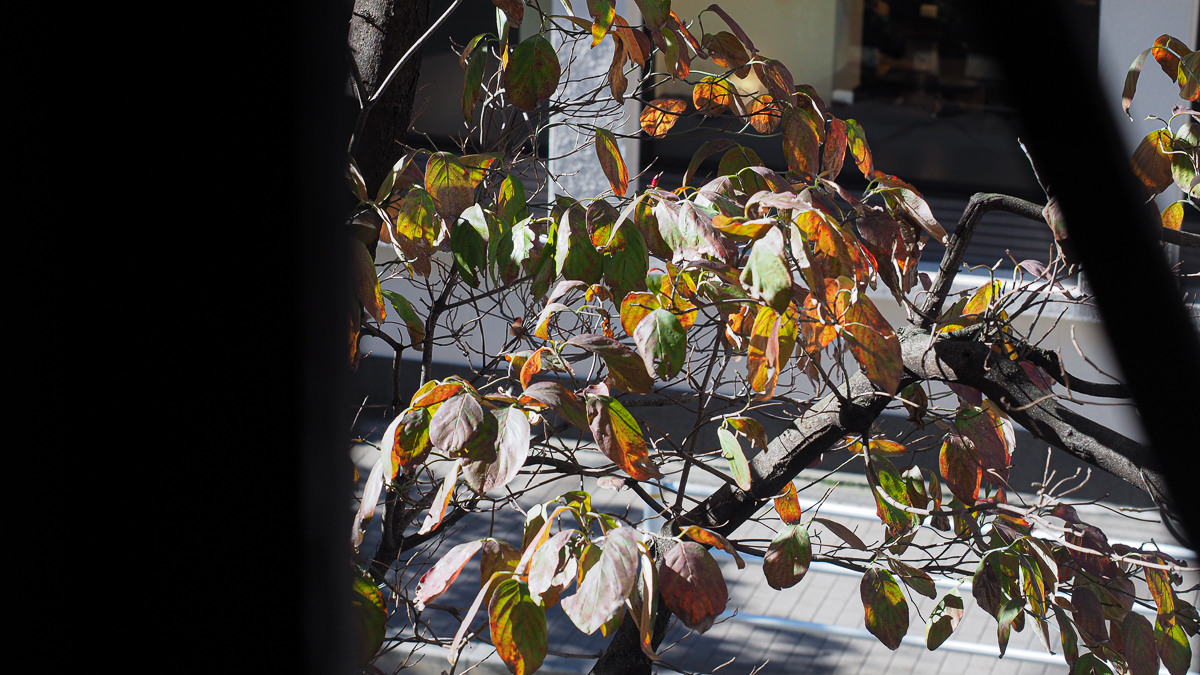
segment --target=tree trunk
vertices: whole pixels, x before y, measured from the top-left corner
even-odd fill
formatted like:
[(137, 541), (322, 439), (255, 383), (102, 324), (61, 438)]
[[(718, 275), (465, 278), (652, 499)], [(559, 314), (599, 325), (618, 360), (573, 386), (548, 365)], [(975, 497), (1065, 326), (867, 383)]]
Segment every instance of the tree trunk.
[[(367, 94), (371, 95), (404, 53), (427, 29), (429, 22), (430, 0), (355, 0), (348, 40)], [(369, 192), (373, 194), (390, 168), (403, 155), (402, 146), (409, 128), (421, 63), (421, 54), (418, 50), (397, 74), (368, 117), (356, 147), (355, 158), (365, 177)]]

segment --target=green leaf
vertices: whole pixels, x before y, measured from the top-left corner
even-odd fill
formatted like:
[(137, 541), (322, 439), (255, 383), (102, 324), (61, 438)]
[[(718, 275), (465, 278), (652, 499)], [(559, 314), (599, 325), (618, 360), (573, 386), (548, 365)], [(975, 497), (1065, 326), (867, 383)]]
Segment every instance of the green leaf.
[(612, 620), (619, 612), (623, 612), (624, 602), (632, 590), (637, 579), (639, 557), (638, 536), (635, 530), (629, 527), (619, 527), (608, 532), (600, 557), (586, 573), (576, 593), (562, 601), (563, 610), (577, 627), (586, 634), (591, 634)]
[(522, 180), (509, 173), (501, 183), (498, 197), (496, 203), (496, 213), (499, 218), (509, 224), (513, 224), (529, 218), (526, 194)]
[(627, 167), (622, 157), (615, 137), (610, 131), (596, 127), (594, 143), (598, 159), (605, 175), (609, 182), (615, 196), (623, 198), (628, 187), (629, 179)]
[[(454, 257), (455, 265), (464, 281), (474, 289), (479, 286), (478, 272), (487, 268), (488, 242), (475, 225), (468, 220), (460, 223), (452, 230), (450, 243)], [(483, 231), (486, 233), (486, 224)]]
[(1137, 612), (1131, 611), (1126, 616), (1122, 623), (1121, 628), (1123, 643), (1123, 654), (1130, 669), (1131, 675), (1156, 675), (1159, 670), (1159, 659), (1157, 651), (1157, 640), (1154, 629), (1148, 620)]
[(1020, 616), (1024, 602), (1024, 598), (1019, 597), (1008, 600), (1001, 608), (997, 618), (997, 636), (1001, 659), (1006, 651), (1014, 621)]
[(432, 446), (429, 436), (429, 425), (432, 418), (427, 407), (405, 409), (389, 426), (383, 435), (383, 444), (391, 443), (393, 473), (402, 470), (406, 472), (423, 462)]
[(436, 210), (446, 223), (453, 229), (461, 213), (474, 202), (474, 188), (468, 174), (468, 170), (458, 158), (446, 152), (439, 152), (432, 155), (427, 162), (425, 172), (425, 187), (436, 206)]
[(504, 73), (504, 84), (509, 100), (517, 107), (527, 111), (532, 111), (537, 107), (538, 101), (548, 99), (557, 89), (561, 73), (561, 67), (553, 46), (540, 33), (521, 42), (511, 54), (508, 66)]
[(701, 633), (706, 632), (725, 609), (728, 601), (728, 590), (719, 566), (709, 553), (700, 544), (690, 541), (680, 543), (667, 552), (658, 566), (660, 591), (666, 607), (688, 627)]
[(476, 49), (470, 55), (464, 77), (464, 86), (462, 98), (462, 110), (464, 118), (469, 124), (473, 118), (473, 113), (481, 92), (481, 86), (488, 55), (487, 49)]
[(731, 472), (739, 488), (744, 491), (749, 491), (751, 487), (751, 476), (748, 463), (739, 442), (734, 434), (723, 427), (717, 430), (718, 438), (720, 443), (722, 456), (728, 461)]
[(870, 175), (874, 172), (872, 154), (861, 126), (854, 119), (845, 121), (848, 147), (855, 160), (857, 167), (865, 178), (870, 179)]
[(1188, 670), (1191, 659), (1191, 648), (1186, 635), (1181, 625), (1176, 621), (1171, 627), (1163, 626), (1161, 618), (1155, 622), (1154, 632), (1157, 645), (1158, 655), (1163, 665), (1171, 675), (1184, 675)]
[(570, 208), (561, 216), (555, 237), (555, 274), (569, 280), (578, 280), (590, 285), (600, 282), (604, 263), (601, 256), (595, 249), (576, 208)]
[(1064, 658), (1069, 665), (1073, 666), (1079, 658), (1078, 641), (1073, 625), (1066, 615), (1066, 611), (1058, 606), (1052, 606), (1052, 607), (1060, 633), (1060, 638), (1063, 650)]
[(936, 650), (953, 633), (960, 621), (964, 611), (964, 604), (961, 596), (955, 588), (947, 593), (939, 603), (930, 616), (930, 620), (926, 625), (926, 638), (927, 648), (931, 651)]
[(753, 243), (749, 258), (741, 275), (741, 282), (751, 296), (764, 302), (778, 314), (786, 311), (792, 299), (792, 279), (784, 253), (784, 238), (778, 227), (771, 227), (764, 236)]
[(548, 649), (547, 628), (545, 612), (530, 596), (527, 584), (514, 578), (508, 578), (496, 587), (489, 605), (489, 622), (492, 641), (499, 655), (513, 675), (527, 675), (537, 670), (542, 664)]
[(592, 47), (596, 46), (603, 40), (613, 23), (615, 16), (615, 10), (613, 0), (587, 0), (588, 12), (594, 18), (591, 30), (593, 36)]
[(763, 560), (763, 571), (769, 585), (776, 590), (792, 587), (801, 581), (807, 572), (812, 559), (812, 551), (807, 528), (801, 524), (796, 524), (780, 531), (772, 540)]
[(890, 460), (882, 457), (870, 456), (868, 479), (874, 483), (872, 491), (877, 507), (877, 514), (882, 522), (887, 526), (889, 538), (896, 538), (908, 532), (914, 525), (915, 516), (888, 503), (874, 488), (878, 486), (894, 501), (905, 506), (911, 506), (907, 491), (907, 485)]
[(355, 640), (353, 645), (356, 663), (364, 667), (375, 655), (384, 640), (387, 616), (386, 605), (378, 588), (367, 578), (355, 574), (353, 581), (352, 610)]
[(908, 605), (899, 586), (891, 572), (879, 567), (872, 567), (863, 575), (860, 585), (860, 594), (864, 608), (866, 628), (891, 650), (897, 650), (909, 626)]
[(428, 191), (419, 186), (413, 186), (395, 208), (389, 208), (388, 212), (395, 224), (394, 239), (404, 255), (420, 275), (427, 277), (431, 270), (429, 259), (433, 250), (433, 246), (440, 234), (440, 223), (435, 217), (435, 204)]
[(646, 26), (652, 29), (656, 29), (664, 25), (670, 17), (671, 11), (670, 0), (635, 0), (636, 3), (641, 13)]
[(422, 350), (425, 333), (424, 323), (420, 318), (411, 304), (404, 296), (389, 290), (382, 290), (382, 295), (388, 300), (405, 324), (410, 338), (410, 346), (415, 349)]
[(656, 373), (661, 380), (669, 380), (679, 373), (684, 363), (686, 355), (686, 333), (679, 320), (671, 313), (663, 309), (655, 309), (641, 320), (634, 332), (634, 339), (640, 351), (648, 373)]

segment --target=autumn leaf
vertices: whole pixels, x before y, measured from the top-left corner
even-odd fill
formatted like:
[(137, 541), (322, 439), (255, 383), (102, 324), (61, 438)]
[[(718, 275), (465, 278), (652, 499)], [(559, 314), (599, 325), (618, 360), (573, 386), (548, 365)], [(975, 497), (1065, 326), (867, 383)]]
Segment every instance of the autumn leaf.
[(620, 305), (620, 318), (626, 334), (632, 337), (637, 327), (644, 318), (652, 312), (662, 307), (657, 294), (648, 292), (633, 292), (626, 295)]
[(523, 466), (528, 455), (530, 444), (530, 427), (528, 419), (522, 411), (513, 407), (505, 407), (490, 412), (497, 419), (498, 429), (495, 445), (496, 451), (496, 460), (488, 462), (467, 460), (462, 464), (463, 476), (467, 483), (479, 493), (483, 493), (500, 489), (512, 481)]
[(788, 525), (794, 525), (801, 522), (802, 512), (798, 499), (797, 492), (794, 484), (789, 481), (782, 494), (773, 498), (773, 505), (774, 509), (784, 523)]
[(460, 393), (443, 403), (434, 414), (430, 424), (430, 439), (434, 446), (448, 454), (454, 455), (462, 451), (475, 436), (481, 425), (484, 413), (479, 401), (470, 393)]
[(1008, 478), (1011, 465), (1011, 451), (1015, 443), (1015, 437), (1011, 422), (1001, 416), (989, 407), (981, 408), (964, 407), (957, 412), (954, 421), (954, 425), (958, 433), (971, 441), (977, 453), (984, 477), (993, 485), (1004, 485)]
[(555, 274), (569, 280), (577, 280), (589, 285), (598, 283), (602, 277), (603, 263), (601, 254), (597, 252), (585, 228), (583, 220), (573, 213), (575, 209), (571, 208), (562, 214), (554, 237), (555, 253)]
[(474, 110), (480, 95), (483, 76), (488, 57), (488, 49), (476, 49), (470, 55), (464, 76), (464, 85), (462, 99), (462, 111), (464, 118), (467, 122), (472, 121)]
[(1133, 119), (1129, 112), (1133, 97), (1134, 97), (1138, 80), (1145, 61), (1151, 50), (1152, 49), (1148, 48), (1138, 55), (1131, 65), (1127, 73), (1122, 92), (1122, 109), (1132, 122)]
[(698, 169), (701, 163), (711, 155), (724, 151), (736, 145), (736, 142), (730, 139), (722, 138), (705, 141), (696, 151), (693, 155), (685, 172), (682, 183), (683, 186), (688, 185)]
[(1160, 618), (1155, 624), (1154, 632), (1157, 645), (1158, 655), (1163, 665), (1171, 675), (1185, 675), (1188, 671), (1191, 660), (1191, 647), (1182, 626), (1177, 622), (1171, 626), (1164, 626)]
[(513, 675), (527, 675), (537, 670), (542, 664), (548, 649), (547, 628), (545, 612), (530, 596), (527, 583), (509, 577), (496, 587), (489, 604), (489, 623), (492, 641), (499, 655)]
[(793, 78), (789, 70), (780, 61), (772, 59), (762, 59), (763, 63), (754, 65), (754, 70), (759, 79), (767, 88), (769, 94), (776, 100), (790, 103), (796, 89)]
[(1161, 221), (1164, 228), (1180, 231), (1184, 214), (1183, 206), (1183, 202), (1174, 202), (1163, 210), (1161, 214)]
[(906, 484), (890, 460), (882, 457), (871, 457), (869, 461), (868, 479), (876, 502), (878, 517), (887, 527), (889, 538), (897, 538), (908, 532), (914, 525), (915, 517), (904, 510), (892, 505), (879, 494), (880, 489), (893, 501), (907, 507), (911, 506)]
[(886, 646), (893, 651), (899, 647), (909, 625), (908, 605), (899, 586), (891, 572), (879, 567), (872, 567), (863, 575), (860, 585), (860, 594), (864, 607), (866, 628)]
[(800, 108), (791, 107), (785, 110), (782, 116), (783, 150), (790, 170), (815, 174), (818, 170), (820, 143), (816, 127), (817, 123), (808, 112)]
[(1172, 184), (1171, 163), (1172, 157), (1169, 153), (1173, 150), (1173, 139), (1169, 130), (1161, 129), (1150, 132), (1135, 149), (1131, 161), (1133, 171), (1146, 187), (1151, 196), (1157, 195)]
[(872, 154), (863, 130), (856, 120), (845, 121), (848, 147), (855, 160), (857, 168), (867, 180), (874, 172)]
[(783, 106), (777, 102), (768, 94), (761, 94), (752, 101), (749, 107), (751, 125), (758, 132), (764, 134), (774, 133), (781, 123)]
[(623, 197), (628, 187), (629, 179), (628, 171), (625, 163), (621, 156), (616, 139), (610, 131), (600, 128), (595, 128), (595, 148), (602, 169), (616, 197)]
[(702, 46), (710, 55), (711, 60), (723, 69), (735, 71), (735, 75), (740, 78), (748, 77), (750, 70), (749, 63), (750, 57), (742, 43), (735, 35), (726, 31), (720, 31), (714, 35), (707, 34), (703, 37)]
[(431, 271), (429, 259), (433, 251), (433, 246), (440, 234), (440, 220), (435, 217), (436, 207), (428, 191), (419, 186), (413, 186), (403, 199), (386, 209), (394, 224), (394, 232), (393, 241), (416, 272), (427, 278)]
[(670, 98), (659, 98), (651, 101), (644, 106), (639, 118), (641, 128), (650, 136), (656, 138), (664, 137), (680, 118), (680, 114), (686, 110), (686, 104), (683, 100)]
[(982, 471), (978, 453), (973, 442), (958, 434), (952, 433), (946, 435), (940, 451), (939, 462), (941, 476), (953, 494), (965, 504), (974, 505), (978, 497)]
[(394, 479), (397, 472), (401, 470), (407, 472), (423, 462), (432, 447), (429, 434), (430, 413), (423, 407), (414, 408), (410, 407), (397, 416), (389, 425), (385, 431), (381, 442), (385, 448), (389, 448), (393, 465), (390, 478)]
[(807, 529), (803, 524), (795, 524), (782, 530), (773, 538), (763, 559), (763, 571), (769, 585), (776, 590), (792, 587), (801, 581), (807, 572), (812, 559), (812, 550)]
[(1136, 612), (1132, 611), (1127, 613), (1121, 625), (1121, 630), (1123, 645), (1122, 651), (1126, 661), (1129, 666), (1131, 675), (1156, 675), (1159, 670), (1159, 659), (1154, 628), (1146, 618)]
[(425, 188), (435, 204), (437, 212), (452, 230), (459, 217), (474, 201), (474, 191), (467, 169), (457, 157), (445, 152), (438, 152), (430, 156), (425, 169)]
[(418, 612), (424, 611), (427, 604), (444, 594), (459, 576), (467, 563), (484, 545), (484, 540), (477, 540), (457, 545), (444, 555), (419, 579), (414, 599), (414, 603)]
[(352, 277), (356, 294), (363, 307), (378, 323), (382, 323), (386, 315), (380, 284), (375, 272), (375, 265), (366, 246), (356, 240), (352, 240), (350, 244), (352, 248), (351, 267)]
[(643, 361), (637, 352), (612, 338), (596, 334), (574, 335), (567, 343), (583, 348), (604, 359), (613, 385), (630, 393), (649, 394), (653, 386), (654, 379), (647, 371)]
[(903, 360), (898, 336), (870, 299), (864, 295), (860, 295), (857, 301), (846, 310), (842, 322), (842, 332), (852, 353), (872, 383), (887, 394), (894, 394), (898, 391), (903, 369)]
[(417, 534), (425, 534), (436, 530), (443, 521), (446, 510), (453, 495), (459, 473), (462, 460), (456, 460), (444, 478), (440, 487), (434, 498), (429, 511)]
[(731, 555), (734, 559), (738, 569), (745, 569), (745, 563), (734, 545), (723, 536), (715, 532), (693, 525), (689, 525), (680, 531), (680, 538), (687, 537), (703, 545), (716, 547)]
[[(763, 162), (753, 149), (738, 145), (725, 152), (718, 165), (718, 176), (735, 176), (740, 170), (753, 166), (762, 166)], [(741, 209), (737, 209), (736, 213), (741, 213)], [(736, 207), (735, 201), (731, 206)]]
[(711, 627), (717, 616), (724, 611), (728, 601), (728, 590), (718, 565), (709, 553), (700, 544), (693, 542), (683, 542), (669, 550), (658, 565), (660, 591), (666, 607), (690, 629), (703, 633)]
[(587, 4), (589, 13), (593, 20), (591, 28), (592, 38), (592, 47), (597, 46), (607, 34), (612, 25), (615, 18), (614, 0), (588, 0)]
[(504, 84), (509, 100), (517, 107), (523, 110), (532, 111), (537, 107), (538, 101), (548, 99), (557, 89), (561, 73), (559, 60), (551, 43), (539, 34), (535, 34), (518, 45), (509, 58), (509, 64), (504, 73)]
[(663, 477), (653, 461), (649, 458), (648, 451), (640, 426), (624, 406), (617, 400), (607, 396), (588, 396), (586, 405), (591, 430), (601, 452), (629, 475), (638, 480), (649, 480)]
[(586, 573), (575, 594), (563, 600), (561, 604), (564, 611), (580, 631), (591, 634), (608, 622), (619, 612), (623, 612), (625, 600), (630, 594), (637, 579), (639, 557), (638, 536), (634, 528), (618, 527), (608, 532), (599, 558)]
[(494, 5), (503, 11), (507, 16), (509, 21), (514, 25), (519, 26), (523, 20), (524, 10), (523, 3), (519, 0), (493, 0)]
[(821, 176), (831, 181), (835, 180), (840, 173), (848, 146), (847, 123), (835, 117), (831, 121), (826, 141), (822, 152)]
[(584, 406), (573, 393), (557, 382), (537, 382), (526, 388), (519, 401), (522, 406), (535, 401), (550, 407), (565, 420), (580, 429), (585, 431), (589, 429), (586, 412)]
[(694, 86), (692, 97), (697, 111), (707, 116), (715, 116), (721, 114), (725, 109), (733, 104), (733, 91), (726, 79), (708, 76), (703, 78)]

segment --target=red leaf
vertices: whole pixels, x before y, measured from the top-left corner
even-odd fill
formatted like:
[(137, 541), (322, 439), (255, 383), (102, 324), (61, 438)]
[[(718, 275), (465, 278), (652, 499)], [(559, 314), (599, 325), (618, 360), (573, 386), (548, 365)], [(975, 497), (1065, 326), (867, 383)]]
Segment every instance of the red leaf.
[(796, 524), (782, 530), (774, 537), (763, 559), (763, 571), (769, 585), (777, 590), (791, 587), (800, 582), (807, 572), (812, 558), (812, 551), (807, 529), (804, 525)]
[(754, 65), (755, 72), (761, 82), (767, 87), (768, 92), (776, 100), (791, 103), (796, 89), (793, 78), (789, 70), (780, 61), (772, 59), (762, 59), (763, 63)]
[(663, 600), (669, 610), (680, 618), (687, 627), (702, 633), (710, 628), (718, 615), (724, 611), (728, 600), (728, 590), (718, 564), (700, 544), (692, 542), (682, 542), (668, 552), (658, 566), (660, 588)]
[(615, 398), (601, 396), (589, 396), (586, 405), (591, 429), (601, 451), (630, 476), (638, 480), (648, 480), (662, 477), (661, 473), (648, 455), (647, 447), (640, 428), (633, 417)]
[(789, 170), (817, 174), (819, 157), (819, 134), (816, 127), (817, 121), (805, 110), (793, 107), (785, 110), (782, 117), (783, 147)]
[(955, 433), (947, 434), (940, 452), (940, 473), (953, 494), (965, 504), (974, 505), (977, 499), (982, 475), (978, 454), (972, 442)]
[(823, 152), (822, 158), (821, 175), (832, 182), (840, 174), (848, 144), (847, 125), (844, 121), (834, 117), (831, 122)]
[(855, 358), (863, 368), (869, 380), (887, 394), (896, 394), (903, 371), (903, 361), (899, 340), (895, 332), (870, 299), (864, 295), (860, 295), (857, 301), (846, 310), (842, 323), (843, 332)]
[(968, 439), (974, 444), (983, 472), (983, 477), (994, 485), (1003, 486), (1008, 478), (1011, 465), (1011, 450), (1010, 439), (1015, 438), (1011, 428), (1011, 423), (989, 408), (964, 408), (959, 410), (955, 417), (954, 424), (959, 434)]
[(581, 430), (589, 430), (586, 411), (583, 405), (576, 396), (560, 384), (556, 382), (540, 382), (532, 385), (525, 390), (519, 402), (523, 406), (535, 401), (547, 405), (567, 421)]
[(1072, 614), (1076, 625), (1090, 643), (1102, 643), (1109, 640), (1101, 603), (1091, 590), (1078, 584), (1073, 591), (1071, 599), (1073, 610)]
[(625, 163), (621, 156), (616, 139), (611, 132), (597, 127), (595, 131), (595, 146), (597, 155), (603, 171), (616, 197), (623, 197), (628, 187), (629, 179), (628, 171)]
[(424, 611), (426, 605), (442, 595), (458, 577), (467, 563), (483, 546), (483, 540), (477, 540), (456, 546), (448, 552), (431, 568), (421, 577), (416, 590), (414, 601), (417, 611)]
[(897, 650), (909, 626), (908, 605), (899, 586), (891, 572), (879, 567), (872, 567), (863, 575), (860, 585), (860, 594), (864, 607), (866, 628), (891, 650)]
[(619, 612), (623, 611), (624, 602), (632, 590), (637, 578), (639, 550), (636, 530), (628, 527), (620, 527), (608, 531), (600, 557), (587, 572), (576, 593), (562, 601), (563, 610), (577, 627), (586, 634), (591, 634), (608, 622)]
[(630, 393), (649, 394), (655, 380), (647, 372), (642, 358), (633, 350), (612, 338), (597, 334), (584, 334), (569, 338), (568, 343), (582, 348), (603, 358), (608, 368), (613, 385)]

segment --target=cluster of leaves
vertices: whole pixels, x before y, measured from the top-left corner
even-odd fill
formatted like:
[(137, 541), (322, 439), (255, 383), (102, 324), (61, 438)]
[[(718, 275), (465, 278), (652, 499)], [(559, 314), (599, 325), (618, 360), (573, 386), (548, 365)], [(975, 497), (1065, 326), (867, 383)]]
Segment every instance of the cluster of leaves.
[[(1196, 174), (1200, 162), (1200, 123), (1194, 110), (1176, 105), (1169, 119), (1150, 116), (1162, 123), (1163, 128), (1150, 132), (1135, 149), (1131, 162), (1134, 172), (1145, 186), (1150, 196), (1158, 195), (1174, 183), (1184, 192), (1184, 198), (1168, 206), (1161, 215), (1164, 227), (1177, 230), (1181, 227), (1184, 203), (1200, 209), (1195, 200), (1200, 197), (1200, 175)], [(1179, 86), (1181, 100), (1196, 101), (1200, 96), (1200, 52), (1193, 52), (1181, 41), (1165, 33), (1136, 57), (1127, 74), (1122, 95), (1122, 108), (1131, 119), (1130, 110), (1139, 78), (1147, 56), (1152, 56), (1167, 76)], [(1177, 130), (1171, 128), (1180, 116), (1184, 120)]]
[[(505, 152), (408, 154), (395, 165), (373, 198), (352, 160), (348, 174), (360, 208), (352, 222), (355, 310), (348, 323), (351, 360), (368, 317), (382, 327), (390, 303), (409, 336), (398, 348), (433, 349), (440, 308), (459, 282), (480, 292), (457, 306), (503, 291), (525, 301), (501, 356), (508, 366), (483, 386), (458, 378), (427, 381), (388, 425), (353, 526), (356, 551), (384, 489), (405, 494), (434, 460), (446, 463), (417, 534), (439, 533), (449, 513), (507, 489), (534, 459), (552, 463), (546, 441), (574, 426), (612, 463), (597, 470), (608, 483), (659, 484), (677, 461), (697, 465), (746, 492), (754, 483), (746, 448), (768, 449), (767, 433), (750, 412), (779, 399), (788, 378), (840, 393), (854, 362), (879, 393), (895, 397), (922, 427), (931, 421), (943, 429), (938, 472), (892, 463), (914, 450), (886, 437), (849, 437), (837, 449), (862, 458), (886, 536), (874, 546), (827, 517), (803, 518), (794, 484), (773, 500), (783, 525), (762, 554), (765, 579), (776, 590), (799, 584), (814, 558), (809, 529), (816, 523), (842, 541), (828, 556), (855, 548), (869, 555), (849, 563), (864, 571), (861, 588), (866, 628), (895, 650), (910, 626), (904, 588), (936, 600), (933, 576), (902, 558), (924, 526), (975, 552), (972, 595), (997, 620), (1000, 651), (1029, 621), (1048, 648), (1050, 613), (1058, 626), (1065, 655), (1080, 672), (1153, 672), (1160, 660), (1173, 675), (1186, 671), (1197, 614), (1171, 587), (1177, 563), (1161, 553), (1119, 548), (1046, 493), (1034, 504), (1009, 505), (1006, 493), (1016, 437), (1008, 414), (973, 388), (952, 385), (959, 404), (948, 416), (931, 410), (932, 395), (917, 381), (901, 388), (905, 373), (900, 337), (866, 293), (882, 284), (909, 314), (921, 251), (930, 237), (946, 244), (946, 233), (915, 186), (877, 169), (862, 126), (833, 116), (811, 86), (796, 85), (784, 64), (762, 56), (734, 19), (716, 5), (709, 7), (731, 30), (695, 37), (664, 0), (638, 0), (646, 25), (635, 29), (604, 0), (587, 3), (590, 18), (542, 15), (542, 32), (510, 46), (509, 27), (526, 19), (521, 2), (497, 0), (498, 33), (477, 36), (463, 49), (465, 119), (475, 114), (489, 53), (501, 64), (497, 77), (511, 106), (532, 112), (554, 97), (564, 70), (547, 32), (616, 46), (608, 85), (616, 102), (627, 92), (626, 70), (660, 53), (671, 78), (689, 78), (693, 55), (725, 69), (693, 83), (693, 114), (737, 120), (758, 134), (780, 134), (788, 171), (772, 170), (749, 148), (723, 137), (700, 144), (678, 189), (651, 187), (627, 197), (630, 174), (611, 130), (586, 127), (613, 195), (578, 200), (564, 195), (532, 211), (523, 184)], [(651, 534), (615, 516), (594, 511), (589, 494), (578, 490), (529, 510), (520, 547), (490, 537), (451, 548), (421, 579), (411, 603), (418, 613), (445, 591), (480, 551), (481, 587), (451, 646), (456, 659), (478, 609), (487, 604), (491, 640), (513, 674), (534, 672), (547, 654), (546, 609), (558, 603), (581, 632), (610, 635), (623, 620), (633, 620), (650, 659), (658, 599), (687, 626), (703, 633), (724, 610), (729, 596), (721, 570), (705, 547), (721, 547), (743, 565), (734, 542), (694, 525)], [(719, 388), (709, 376), (722, 352), (729, 363), (744, 360), (730, 414), (714, 415), (725, 475), (704, 456), (661, 435), (651, 439), (622, 400), (683, 387), (712, 402)], [(954, 303), (936, 318), (936, 335), (982, 330), (1000, 357), (1013, 360), (1049, 392), (1053, 381), (1029, 361), (1006, 313), (1017, 297), (992, 281)], [(1148, 147), (1169, 162), (1166, 179), (1195, 190), (1196, 128), (1189, 123), (1176, 133), (1159, 131)], [(371, 251), (390, 244), (402, 275), (442, 285), (441, 298), (420, 310), (409, 298), (382, 288)], [(388, 611), (374, 585), (358, 581), (366, 660), (379, 648)], [(927, 622), (927, 647), (937, 649), (956, 629), (965, 607), (957, 589), (944, 595)], [(1195, 99), (1194, 54), (1166, 36), (1150, 51)], [(663, 97), (645, 102), (640, 127), (649, 136), (665, 136), (688, 109), (688, 101)], [(1132, 610), (1137, 574), (1143, 574), (1159, 612), (1154, 626)], [(848, 160), (868, 183), (857, 195), (836, 182)], [(719, 155), (716, 178), (693, 185), (704, 161)], [(765, 91), (745, 91), (733, 80), (754, 73)], [(1140, 149), (1145, 171), (1160, 171)], [(1040, 278), (1046, 270), (1021, 264)]]

